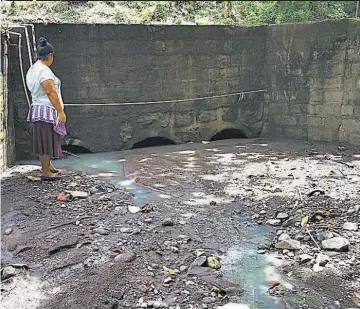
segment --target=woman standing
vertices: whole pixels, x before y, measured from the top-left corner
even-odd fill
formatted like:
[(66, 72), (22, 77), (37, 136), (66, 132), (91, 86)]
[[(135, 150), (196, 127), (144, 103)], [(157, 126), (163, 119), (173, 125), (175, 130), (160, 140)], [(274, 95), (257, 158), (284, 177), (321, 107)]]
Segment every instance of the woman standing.
[(28, 121), (33, 122), (33, 152), (38, 154), (40, 159), (42, 170), (41, 180), (46, 181), (51, 181), (61, 179), (56, 175), (57, 171), (51, 163), (51, 158), (61, 158), (62, 154), (61, 147), (61, 136), (66, 136), (65, 122), (66, 124), (66, 117), (60, 91), (61, 86), (61, 82), (54, 74), (50, 68), (54, 59), (54, 48), (43, 36), (39, 41), (37, 48), (37, 62), (31, 66), (26, 76), (27, 85), (32, 97), (32, 102), (28, 117)]

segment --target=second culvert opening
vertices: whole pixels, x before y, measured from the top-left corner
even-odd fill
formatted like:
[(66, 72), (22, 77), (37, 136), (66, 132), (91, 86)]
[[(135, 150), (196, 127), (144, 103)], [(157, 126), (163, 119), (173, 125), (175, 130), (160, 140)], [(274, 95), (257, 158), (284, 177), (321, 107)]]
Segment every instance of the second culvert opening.
[(236, 129), (227, 129), (223, 130), (214, 135), (210, 140), (211, 141), (223, 140), (228, 139), (232, 139), (247, 138), (246, 134), (240, 130)]
[(69, 144), (71, 145), (62, 145), (62, 151), (71, 152), (69, 153), (78, 154), (82, 154), (93, 153), (90, 150), (82, 146), (77, 145), (73, 145)]
[(133, 145), (132, 149), (144, 148), (160, 146), (171, 145), (175, 145), (175, 142), (167, 138), (163, 137), (149, 137), (151, 138), (147, 138)]

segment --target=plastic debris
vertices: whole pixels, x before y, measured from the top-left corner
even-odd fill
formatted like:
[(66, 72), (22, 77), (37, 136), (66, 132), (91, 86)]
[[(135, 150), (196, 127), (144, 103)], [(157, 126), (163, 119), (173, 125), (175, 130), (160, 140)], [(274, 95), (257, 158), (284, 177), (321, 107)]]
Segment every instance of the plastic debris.
[(41, 180), (41, 178), (34, 176), (27, 176), (27, 179), (32, 182), (42, 181)]
[(112, 293), (111, 297), (117, 299), (117, 300), (121, 300), (123, 297), (123, 293), (122, 295), (121, 291), (112, 291)]
[(325, 193), (325, 191), (320, 189), (316, 189), (311, 191), (306, 195), (309, 197), (311, 197), (315, 195), (324, 195)]
[(280, 285), (281, 284), (277, 281), (274, 280), (270, 281), (270, 289), (273, 289), (275, 287)]
[(202, 141), (202, 144), (206, 145), (211, 143), (208, 141)]
[(134, 214), (142, 211), (140, 207), (134, 206), (128, 206), (128, 209), (130, 213)]
[(339, 170), (330, 170), (329, 175), (331, 177), (338, 178), (342, 178), (346, 176)]
[(169, 274), (171, 275), (175, 275), (175, 271), (172, 269), (168, 269)]
[(313, 222), (318, 222), (323, 221), (326, 216), (325, 214), (318, 212), (314, 213), (310, 218), (310, 221)]
[(140, 207), (136, 206), (128, 206), (128, 208), (129, 212), (134, 214), (137, 213), (141, 212), (148, 213), (153, 210), (153, 207), (151, 205), (147, 204), (144, 205)]
[(58, 192), (57, 199), (59, 201), (70, 201), (72, 200), (72, 196), (69, 194), (63, 193), (65, 192), (60, 192), (59, 194)]
[(29, 269), (31, 268), (29, 264), (18, 263), (16, 264), (10, 264), (9, 266), (16, 268), (22, 268)]
[(307, 225), (309, 220), (309, 216), (307, 215), (308, 216), (304, 216), (301, 220), (301, 227), (303, 227)]
[(87, 198), (89, 196), (88, 192), (82, 191), (67, 191), (65, 192), (69, 194), (74, 198)]

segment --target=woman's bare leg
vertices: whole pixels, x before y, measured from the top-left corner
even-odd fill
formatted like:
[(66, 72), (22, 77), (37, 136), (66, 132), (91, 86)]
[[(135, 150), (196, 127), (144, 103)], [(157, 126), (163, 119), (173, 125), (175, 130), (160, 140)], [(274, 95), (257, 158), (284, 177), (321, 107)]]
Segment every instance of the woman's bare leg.
[(50, 160), (50, 170), (56, 170), (56, 169)]
[(51, 162), (50, 161), (51, 157), (48, 155), (41, 155), (40, 158), (40, 160), (42, 168), (42, 175), (47, 177), (51, 177), (56, 176), (50, 172), (50, 166)]

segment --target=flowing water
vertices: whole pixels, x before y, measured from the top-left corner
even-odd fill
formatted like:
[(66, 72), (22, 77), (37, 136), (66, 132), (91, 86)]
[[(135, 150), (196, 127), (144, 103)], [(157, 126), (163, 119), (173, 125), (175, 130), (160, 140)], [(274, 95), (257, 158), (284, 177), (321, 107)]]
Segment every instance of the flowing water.
[[(112, 183), (117, 188), (122, 188), (134, 195), (133, 202), (136, 205), (141, 206), (151, 201), (154, 197), (154, 192), (150, 189), (137, 185), (134, 180), (129, 180), (125, 178), (124, 171), (124, 163), (127, 159), (123, 159), (119, 153), (115, 152), (110, 153), (92, 154), (85, 154), (77, 156), (70, 156), (61, 160), (58, 160), (54, 162), (57, 168), (74, 170), (84, 172), (98, 179)], [(37, 164), (33, 161), (25, 161), (21, 164)]]
[(270, 255), (262, 255), (257, 252), (257, 248), (258, 244), (266, 242), (267, 234), (273, 229), (266, 226), (257, 226), (253, 227), (248, 227), (243, 231), (242, 242), (230, 248), (222, 258), (222, 269), (225, 275), (240, 286), (244, 291), (242, 302), (253, 306), (250, 308), (262, 309), (278, 309), (283, 308), (279, 298), (270, 296), (267, 292), (269, 288), (269, 282), (274, 280), (279, 282), (288, 288), (292, 288), (290, 284), (282, 280), (281, 276), (277, 273), (276, 268), (281, 265), (281, 261), (274, 256)]

